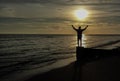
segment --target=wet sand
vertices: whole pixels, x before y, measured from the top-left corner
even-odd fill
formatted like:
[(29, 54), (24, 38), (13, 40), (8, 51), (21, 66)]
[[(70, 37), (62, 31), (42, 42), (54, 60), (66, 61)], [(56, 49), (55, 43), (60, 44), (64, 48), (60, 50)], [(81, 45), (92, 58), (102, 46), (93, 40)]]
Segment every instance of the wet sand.
[[(81, 69), (80, 68), (80, 66), (76, 67), (75, 66), (75, 62), (72, 63), (64, 67), (53, 70), (50, 71), (43, 74), (38, 75), (40, 74), (34, 76), (27, 80), (25, 81), (77, 81), (76, 77), (77, 78), (79, 79), (77, 80), (86, 81), (120, 81), (120, 57), (116, 56), (112, 57), (111, 57), (99, 60), (92, 62), (94, 61), (84, 64), (86, 65), (83, 65)], [(76, 72), (80, 72), (80, 75), (79, 73), (75, 73), (75, 68), (79, 68), (78, 69), (82, 71), (78, 71)]]

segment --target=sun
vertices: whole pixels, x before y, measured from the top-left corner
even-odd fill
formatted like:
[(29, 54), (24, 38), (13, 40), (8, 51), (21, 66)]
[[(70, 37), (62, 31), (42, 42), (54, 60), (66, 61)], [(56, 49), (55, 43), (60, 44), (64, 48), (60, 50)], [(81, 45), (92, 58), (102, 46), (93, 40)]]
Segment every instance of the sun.
[(76, 16), (78, 20), (83, 20), (87, 18), (89, 13), (88, 12), (86, 9), (80, 9), (75, 11), (75, 16)]

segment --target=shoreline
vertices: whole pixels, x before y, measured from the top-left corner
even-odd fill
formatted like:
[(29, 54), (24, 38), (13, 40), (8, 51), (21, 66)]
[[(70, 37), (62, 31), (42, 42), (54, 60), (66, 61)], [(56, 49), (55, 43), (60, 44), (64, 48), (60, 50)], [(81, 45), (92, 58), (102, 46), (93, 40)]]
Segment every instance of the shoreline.
[[(94, 56), (93, 54), (92, 58), (88, 56), (86, 56), (85, 60), (80, 61), (79, 59), (79, 62), (83, 62), (81, 66), (81, 63), (73, 62), (68, 65), (67, 65), (63, 67), (57, 68), (42, 74), (35, 75), (30, 78), (27, 80), (24, 81), (120, 81), (119, 75), (120, 71), (120, 59), (119, 50), (118, 52), (119, 48), (116, 52), (115, 51), (113, 50), (108, 52), (108, 49), (107, 51), (105, 50), (98, 50), (102, 52), (99, 53), (97, 48), (97, 51), (96, 49), (92, 49), (92, 50), (88, 48), (87, 47), (87, 51), (89, 50), (90, 51), (96, 55), (100, 55), (100, 58), (96, 57), (98, 58), (93, 58)], [(83, 48), (82, 53), (84, 53), (84, 51), (86, 55), (87, 52), (85, 52), (86, 48), (85, 48)], [(110, 55), (108, 54), (104, 56), (107, 52), (111, 54)], [(88, 57), (92, 59), (88, 60)], [(79, 50), (78, 53), (80, 53)], [(115, 54), (113, 54), (114, 52), (115, 52)], [(77, 63), (77, 67), (76, 65)], [(97, 53), (99, 54), (96, 54)], [(104, 54), (101, 54), (102, 53)]]
[(104, 58), (100, 60), (90, 62), (82, 66), (82, 70), (81, 71), (82, 75), (80, 76), (75, 74), (75, 62), (72, 63), (66, 66), (60, 68), (54, 69), (48, 72), (41, 74), (40, 74), (33, 76), (27, 80), (24, 81), (75, 81), (74, 78), (77, 77), (81, 77), (79, 78), (83, 80), (81, 81), (120, 81), (119, 75), (120, 71), (120, 57), (114, 56), (115, 57)]
[(0, 81), (25, 81), (30, 78), (37, 75), (41, 75), (45, 73), (50, 72), (52, 70), (53, 70), (64, 67), (68, 65), (74, 61), (75, 61), (75, 58), (71, 57), (72, 58), (58, 60), (58, 61), (50, 65), (40, 68), (33, 69), (31, 70), (32, 69), (28, 70), (30, 69), (23, 71), (17, 71), (9, 75), (4, 76), (0, 78)]
[[(70, 64), (63, 67), (60, 67), (49, 71), (42, 74), (39, 74), (32, 77), (27, 80), (24, 81), (67, 81), (68, 79), (68, 81), (72, 79), (68, 78), (65, 77), (69, 77), (72, 76), (71, 71), (73, 74), (73, 70), (70, 69), (73, 68), (74, 68), (74, 63), (75, 62), (71, 63)], [(66, 76), (67, 75), (69, 76)]]

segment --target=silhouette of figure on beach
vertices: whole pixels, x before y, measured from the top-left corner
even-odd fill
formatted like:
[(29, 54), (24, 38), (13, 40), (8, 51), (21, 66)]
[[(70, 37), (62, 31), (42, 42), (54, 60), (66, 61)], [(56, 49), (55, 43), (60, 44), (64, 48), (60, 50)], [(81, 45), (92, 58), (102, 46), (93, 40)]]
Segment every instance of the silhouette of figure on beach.
[(82, 32), (87, 29), (88, 25), (83, 29), (82, 30), (80, 25), (78, 29), (76, 29), (72, 24), (73, 29), (77, 32), (77, 41), (78, 47), (82, 47)]

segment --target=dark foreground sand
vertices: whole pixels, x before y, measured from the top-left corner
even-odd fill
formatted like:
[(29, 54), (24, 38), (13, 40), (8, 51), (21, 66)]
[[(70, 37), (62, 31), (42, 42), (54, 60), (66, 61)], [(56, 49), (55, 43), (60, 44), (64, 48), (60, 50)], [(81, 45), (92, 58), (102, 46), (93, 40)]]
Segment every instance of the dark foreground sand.
[[(83, 65), (82, 66), (82, 67), (79, 66), (75, 67), (75, 62), (72, 63), (64, 67), (49, 71), (49, 72), (42, 74), (36, 75), (25, 81), (120, 81), (120, 56), (112, 56), (110, 57), (104, 58), (97, 60), (88, 62)], [(77, 68), (77, 71), (74, 69)]]

